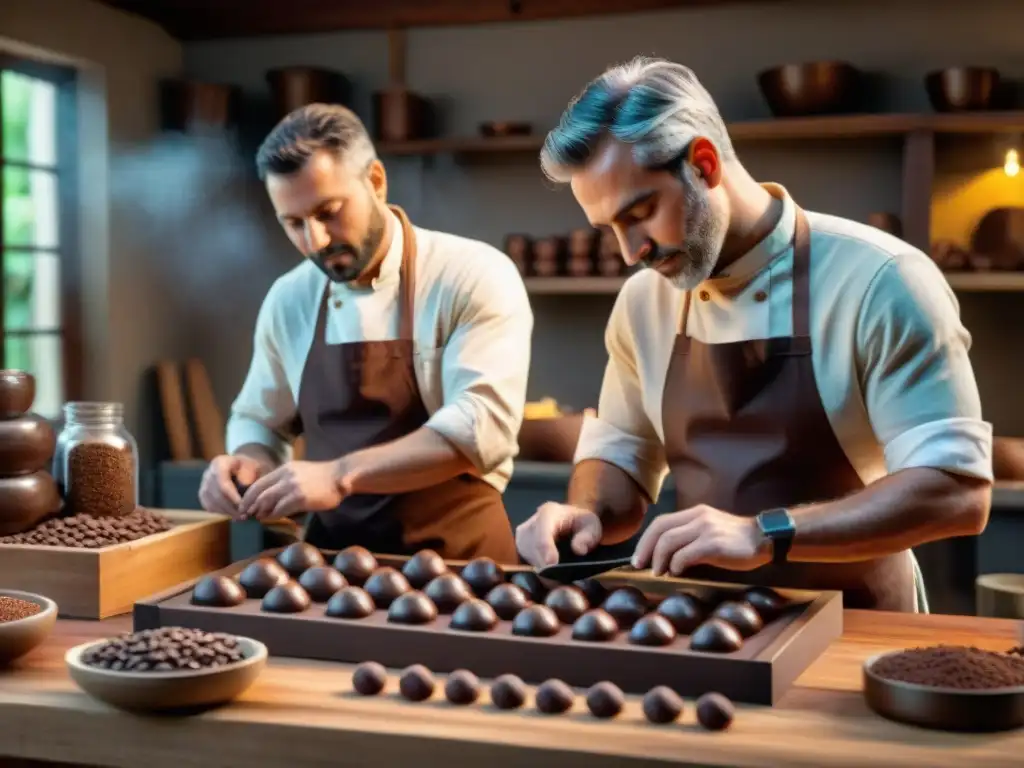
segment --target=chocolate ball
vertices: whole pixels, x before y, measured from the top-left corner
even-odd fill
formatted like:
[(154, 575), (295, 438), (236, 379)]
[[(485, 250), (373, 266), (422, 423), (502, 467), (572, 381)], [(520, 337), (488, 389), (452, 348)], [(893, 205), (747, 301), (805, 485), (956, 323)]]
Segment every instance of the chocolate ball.
[(565, 585), (557, 587), (550, 592), (545, 600), (545, 605), (554, 611), (560, 622), (567, 624), (572, 624), (586, 612), (589, 606), (586, 596), (578, 587)]
[(244, 602), (247, 596), (246, 591), (239, 583), (226, 576), (209, 575), (201, 579), (193, 589), (191, 600), (192, 605), (211, 607), (231, 607), (236, 606)]
[(767, 587), (753, 586), (743, 592), (743, 600), (751, 605), (757, 612), (764, 623), (770, 622), (779, 616), (786, 606), (787, 600), (776, 591)]
[(642, 701), (642, 710), (645, 717), (649, 722), (656, 724), (666, 724), (676, 721), (682, 712), (684, 707), (683, 699), (673, 690), (667, 686), (662, 685), (653, 688), (646, 693)]
[(513, 574), (510, 579), (510, 582), (521, 588), (524, 592), (531, 602), (542, 602), (546, 596), (548, 591), (546, 586), (537, 574), (532, 571), (521, 571)]
[(664, 616), (655, 613), (642, 617), (632, 628), (629, 635), (629, 642), (635, 645), (648, 646), (663, 646), (671, 644), (675, 639), (677, 634), (672, 624)]
[(462, 569), (460, 575), (469, 586), (477, 597), (483, 597), (495, 587), (504, 582), (504, 571), (495, 561), (487, 557), (481, 557), (469, 561)]
[(434, 603), (422, 592), (414, 590), (401, 595), (392, 602), (388, 610), (388, 621), (392, 623), (411, 625), (419, 625), (426, 624), (437, 618), (438, 612)]
[(613, 616), (621, 627), (629, 627), (647, 613), (648, 607), (647, 601), (643, 593), (635, 587), (629, 586), (616, 589), (607, 597), (602, 606), (605, 610)]
[(288, 581), (289, 577), (288, 573), (277, 561), (267, 558), (262, 558), (252, 562), (243, 569), (238, 578), (239, 583), (243, 588), (250, 599), (261, 599), (273, 588)]
[(457, 574), (450, 572), (436, 577), (427, 584), (424, 590), (425, 594), (434, 602), (441, 614), (450, 614), (460, 605), (473, 597), (472, 591), (463, 579)]
[(292, 578), (297, 578), (306, 570), (310, 568), (323, 565), (325, 560), (318, 548), (304, 542), (294, 542), (277, 555), (277, 560)]
[(560, 623), (557, 616), (551, 608), (542, 604), (533, 604), (519, 612), (513, 622), (512, 631), (514, 635), (534, 637), (549, 637), (557, 634), (560, 628)]
[(711, 618), (699, 626), (690, 636), (689, 648), (693, 650), (706, 652), (721, 653), (735, 652), (742, 647), (743, 639), (738, 630), (732, 625), (718, 618)]
[(621, 712), (625, 702), (625, 697), (621, 689), (613, 683), (606, 681), (602, 681), (590, 687), (586, 696), (586, 703), (592, 715), (598, 718), (604, 719), (613, 718)]
[(416, 664), (406, 668), (401, 674), (399, 684), (399, 689), (402, 696), (408, 700), (416, 702), (421, 702), (431, 698), (435, 688), (435, 681), (431, 672), (424, 665)]
[(494, 680), (491, 687), (490, 696), (492, 704), (497, 708), (503, 710), (510, 710), (519, 708), (525, 703), (527, 695), (527, 688), (524, 682), (517, 676), (510, 674), (503, 674)]
[(517, 615), (519, 611), (526, 607), (530, 602), (525, 593), (520, 587), (510, 583), (505, 583), (497, 586), (487, 594), (486, 600), (494, 609), (499, 618), (503, 620), (511, 620)]
[(335, 593), (328, 601), (325, 610), (325, 615), (332, 618), (347, 619), (361, 619), (370, 616), (376, 609), (373, 599), (363, 588), (352, 586), (348, 586)]
[(354, 586), (363, 586), (372, 573), (377, 569), (378, 565), (376, 558), (366, 548), (359, 546), (349, 546), (338, 553), (334, 559), (333, 565), (346, 579), (348, 583)]
[(703, 622), (707, 615), (707, 607), (697, 597), (685, 592), (679, 592), (663, 599), (656, 609), (657, 613), (665, 617), (673, 626), (678, 634), (690, 634)]
[(408, 560), (402, 568), (402, 572), (413, 589), (421, 590), (435, 578), (448, 571), (448, 567), (444, 560), (435, 550), (425, 549), (419, 551)]
[(458, 606), (452, 615), (449, 627), (455, 630), (475, 632), (484, 632), (492, 629), (498, 624), (498, 617), (494, 609), (486, 601), (476, 598), (472, 598)]
[(377, 695), (384, 690), (387, 679), (387, 674), (385, 669), (380, 663), (370, 661), (359, 664), (354, 671), (352, 677), (353, 689), (358, 693), (365, 696)]
[(734, 601), (728, 601), (720, 604), (713, 613), (712, 617), (721, 619), (734, 626), (744, 638), (751, 637), (763, 628), (763, 623), (759, 614), (749, 603)]
[(444, 689), (446, 699), (451, 703), (458, 705), (468, 705), (473, 703), (478, 699), (480, 692), (480, 683), (478, 677), (467, 669), (453, 671), (448, 677)]
[(550, 679), (541, 684), (537, 689), (535, 695), (535, 704), (538, 711), (545, 714), (561, 714), (566, 712), (572, 707), (575, 698), (573, 690), (563, 681), (555, 679)]
[(615, 637), (619, 630), (618, 624), (611, 615), (602, 609), (592, 609), (585, 613), (573, 623), (572, 634), (572, 639), (587, 642), (606, 642)]
[(596, 607), (601, 605), (610, 592), (606, 586), (596, 579), (591, 578), (577, 581), (573, 584), (582, 591), (586, 598), (590, 607)]
[(365, 582), (364, 589), (373, 599), (376, 606), (381, 609), (387, 609), (393, 601), (411, 589), (408, 581), (402, 573), (394, 568), (387, 566), (377, 568)]
[(273, 588), (264, 597), (260, 606), (263, 611), (274, 613), (297, 613), (306, 610), (311, 604), (310, 595), (296, 582), (290, 580)]
[(319, 603), (327, 602), (331, 596), (348, 585), (345, 577), (338, 571), (332, 567), (325, 565), (321, 566), (315, 566), (303, 572), (299, 579), (299, 583), (307, 592), (313, 601)]
[(698, 722), (707, 730), (718, 731), (726, 729), (732, 724), (735, 713), (735, 708), (731, 701), (721, 694), (712, 692), (703, 695), (696, 701), (696, 713)]

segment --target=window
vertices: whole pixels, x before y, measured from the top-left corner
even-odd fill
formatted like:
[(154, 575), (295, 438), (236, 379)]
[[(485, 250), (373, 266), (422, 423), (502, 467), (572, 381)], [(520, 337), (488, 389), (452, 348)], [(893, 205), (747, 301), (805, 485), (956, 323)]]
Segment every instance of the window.
[(30, 371), (36, 378), (35, 412), (51, 419), (59, 416), (63, 402), (78, 395), (77, 345), (79, 335), (76, 294), (77, 263), (73, 211), (75, 207), (74, 72), (61, 68), (0, 55), (0, 239), (2, 263), (0, 301), (0, 358), (3, 368)]

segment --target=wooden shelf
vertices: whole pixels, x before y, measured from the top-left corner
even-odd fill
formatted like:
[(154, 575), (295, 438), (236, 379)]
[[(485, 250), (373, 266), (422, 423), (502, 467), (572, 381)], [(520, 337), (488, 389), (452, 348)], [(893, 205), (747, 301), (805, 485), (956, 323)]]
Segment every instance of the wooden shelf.
[(955, 290), (966, 292), (1009, 292), (1024, 291), (1024, 272), (950, 272), (945, 273), (947, 280)]

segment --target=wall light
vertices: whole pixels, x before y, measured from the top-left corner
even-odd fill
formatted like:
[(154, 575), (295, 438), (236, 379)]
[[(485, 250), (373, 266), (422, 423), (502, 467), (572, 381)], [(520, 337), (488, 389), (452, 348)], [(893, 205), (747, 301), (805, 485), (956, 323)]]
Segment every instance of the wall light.
[(1005, 174), (1009, 177), (1016, 177), (1020, 171), (1019, 155), (1017, 149), (1009, 149), (1006, 154), (1003, 167)]

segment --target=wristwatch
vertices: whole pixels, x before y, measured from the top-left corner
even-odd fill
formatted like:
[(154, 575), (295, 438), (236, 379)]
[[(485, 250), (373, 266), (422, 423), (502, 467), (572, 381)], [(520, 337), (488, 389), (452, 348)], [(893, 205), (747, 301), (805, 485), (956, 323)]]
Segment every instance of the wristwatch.
[(756, 519), (760, 531), (768, 539), (772, 546), (772, 564), (781, 564), (787, 562), (789, 552), (795, 533), (795, 523), (791, 514), (784, 508), (778, 508), (764, 511), (758, 514)]

